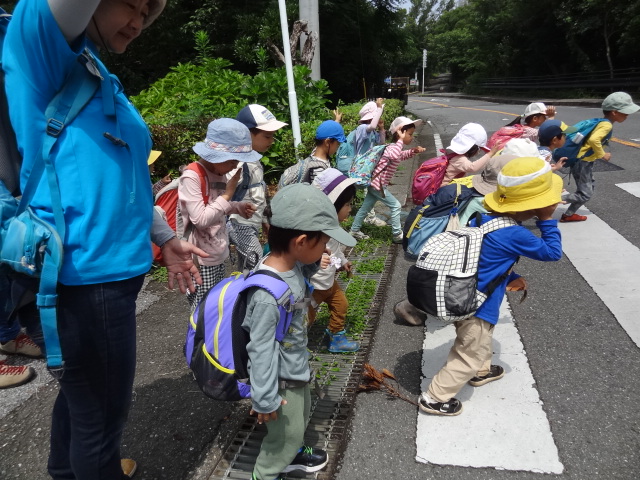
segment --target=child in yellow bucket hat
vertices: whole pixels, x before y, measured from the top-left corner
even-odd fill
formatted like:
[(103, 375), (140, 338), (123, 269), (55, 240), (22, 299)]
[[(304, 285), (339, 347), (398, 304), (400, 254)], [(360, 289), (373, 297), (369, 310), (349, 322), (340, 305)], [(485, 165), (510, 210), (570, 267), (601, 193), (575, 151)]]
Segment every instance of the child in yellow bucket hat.
[[(526, 157), (515, 159), (506, 164), (498, 175), (497, 191), (485, 196), (485, 205), (489, 213), (481, 216), (483, 224), (498, 216), (508, 217), (516, 221), (515, 225), (493, 231), (484, 237), (478, 266), (478, 289), (485, 292), (492, 282), (509, 271), (521, 256), (543, 261), (558, 261), (562, 256), (561, 238), (556, 219), (552, 219), (552, 215), (561, 199), (562, 179), (553, 173), (549, 164), (540, 158)], [(472, 317), (466, 320), (455, 322), (456, 338), (445, 365), (433, 378), (428, 388), (419, 398), (419, 407), (424, 413), (451, 416), (461, 414), (462, 403), (454, 397), (467, 383), (476, 388), (501, 378), (505, 375), (504, 367), (492, 363), (492, 338), (494, 327), (499, 317), (499, 309), (506, 290), (526, 290), (527, 285), (525, 279), (512, 272), (497, 286)], [(534, 218), (542, 236), (537, 236), (519, 223)]]

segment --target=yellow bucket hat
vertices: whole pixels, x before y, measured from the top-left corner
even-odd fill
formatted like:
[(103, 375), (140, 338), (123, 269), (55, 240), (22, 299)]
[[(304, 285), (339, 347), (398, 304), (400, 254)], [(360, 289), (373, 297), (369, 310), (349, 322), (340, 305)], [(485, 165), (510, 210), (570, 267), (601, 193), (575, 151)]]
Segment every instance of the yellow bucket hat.
[(520, 212), (542, 208), (561, 202), (562, 179), (551, 171), (550, 165), (542, 159), (533, 157), (522, 157), (508, 162), (500, 172), (497, 179), (497, 190), (491, 194), (485, 196), (485, 204), (488, 210), (500, 213), (511, 212)]

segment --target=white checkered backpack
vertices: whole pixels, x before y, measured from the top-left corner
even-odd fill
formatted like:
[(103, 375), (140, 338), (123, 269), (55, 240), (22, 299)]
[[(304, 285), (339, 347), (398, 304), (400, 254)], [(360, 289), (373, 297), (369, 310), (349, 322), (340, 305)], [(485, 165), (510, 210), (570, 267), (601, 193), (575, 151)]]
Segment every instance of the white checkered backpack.
[(426, 242), (420, 251), (415, 265), (410, 267), (407, 279), (407, 291), (409, 303), (421, 310), (445, 322), (452, 322), (470, 318), (499, 284), (506, 279), (512, 268), (491, 282), (485, 293), (477, 290), (477, 277), (478, 265), (483, 238), (487, 234), (496, 230), (518, 224), (513, 219), (506, 217), (498, 217), (477, 227), (465, 227), (433, 236)]

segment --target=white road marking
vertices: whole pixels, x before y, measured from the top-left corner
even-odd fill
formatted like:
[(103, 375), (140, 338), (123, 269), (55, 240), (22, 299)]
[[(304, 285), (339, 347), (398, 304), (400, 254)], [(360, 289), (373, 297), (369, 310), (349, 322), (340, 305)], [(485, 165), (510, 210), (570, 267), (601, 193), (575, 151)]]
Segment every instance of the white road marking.
[[(582, 206), (577, 213), (588, 216), (588, 220), (583, 222), (559, 223), (562, 236), (563, 251), (577, 270), (607, 306), (636, 345), (640, 347), (640, 322), (638, 322), (638, 312), (640, 308), (640, 283), (637, 278), (640, 267), (640, 250), (598, 217)], [(554, 216), (558, 218), (566, 210), (566, 206), (559, 206)]]
[(640, 198), (640, 182), (633, 182), (629, 183), (624, 183), (616, 184), (616, 186), (622, 189), (635, 196)]
[(435, 134), (433, 135), (436, 149), (436, 155), (438, 155), (440, 150), (443, 149), (443, 145), (439, 134)]
[[(504, 367), (507, 374), (500, 380), (477, 388), (466, 385), (456, 397), (463, 402), (463, 411), (459, 416), (447, 417), (418, 413), (416, 460), (423, 463), (537, 472), (559, 474), (563, 472), (564, 467), (560, 461), (546, 414), (543, 409), (519, 334), (514, 324), (506, 298), (501, 307), (500, 318), (494, 330), (494, 362)], [(430, 319), (427, 323), (424, 345), (422, 390), (426, 390), (432, 378), (444, 364), (455, 336), (454, 327)]]

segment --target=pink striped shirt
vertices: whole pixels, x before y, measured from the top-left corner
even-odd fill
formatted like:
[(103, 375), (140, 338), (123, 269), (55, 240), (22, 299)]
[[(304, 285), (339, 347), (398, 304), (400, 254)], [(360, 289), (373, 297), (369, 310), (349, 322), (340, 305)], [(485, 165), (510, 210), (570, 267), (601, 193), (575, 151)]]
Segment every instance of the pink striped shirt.
[(391, 179), (397, 170), (398, 165), (403, 161), (413, 157), (416, 154), (413, 149), (403, 150), (404, 143), (402, 139), (399, 139), (398, 141), (387, 146), (372, 175), (371, 187), (381, 191), (385, 187), (389, 184)]

